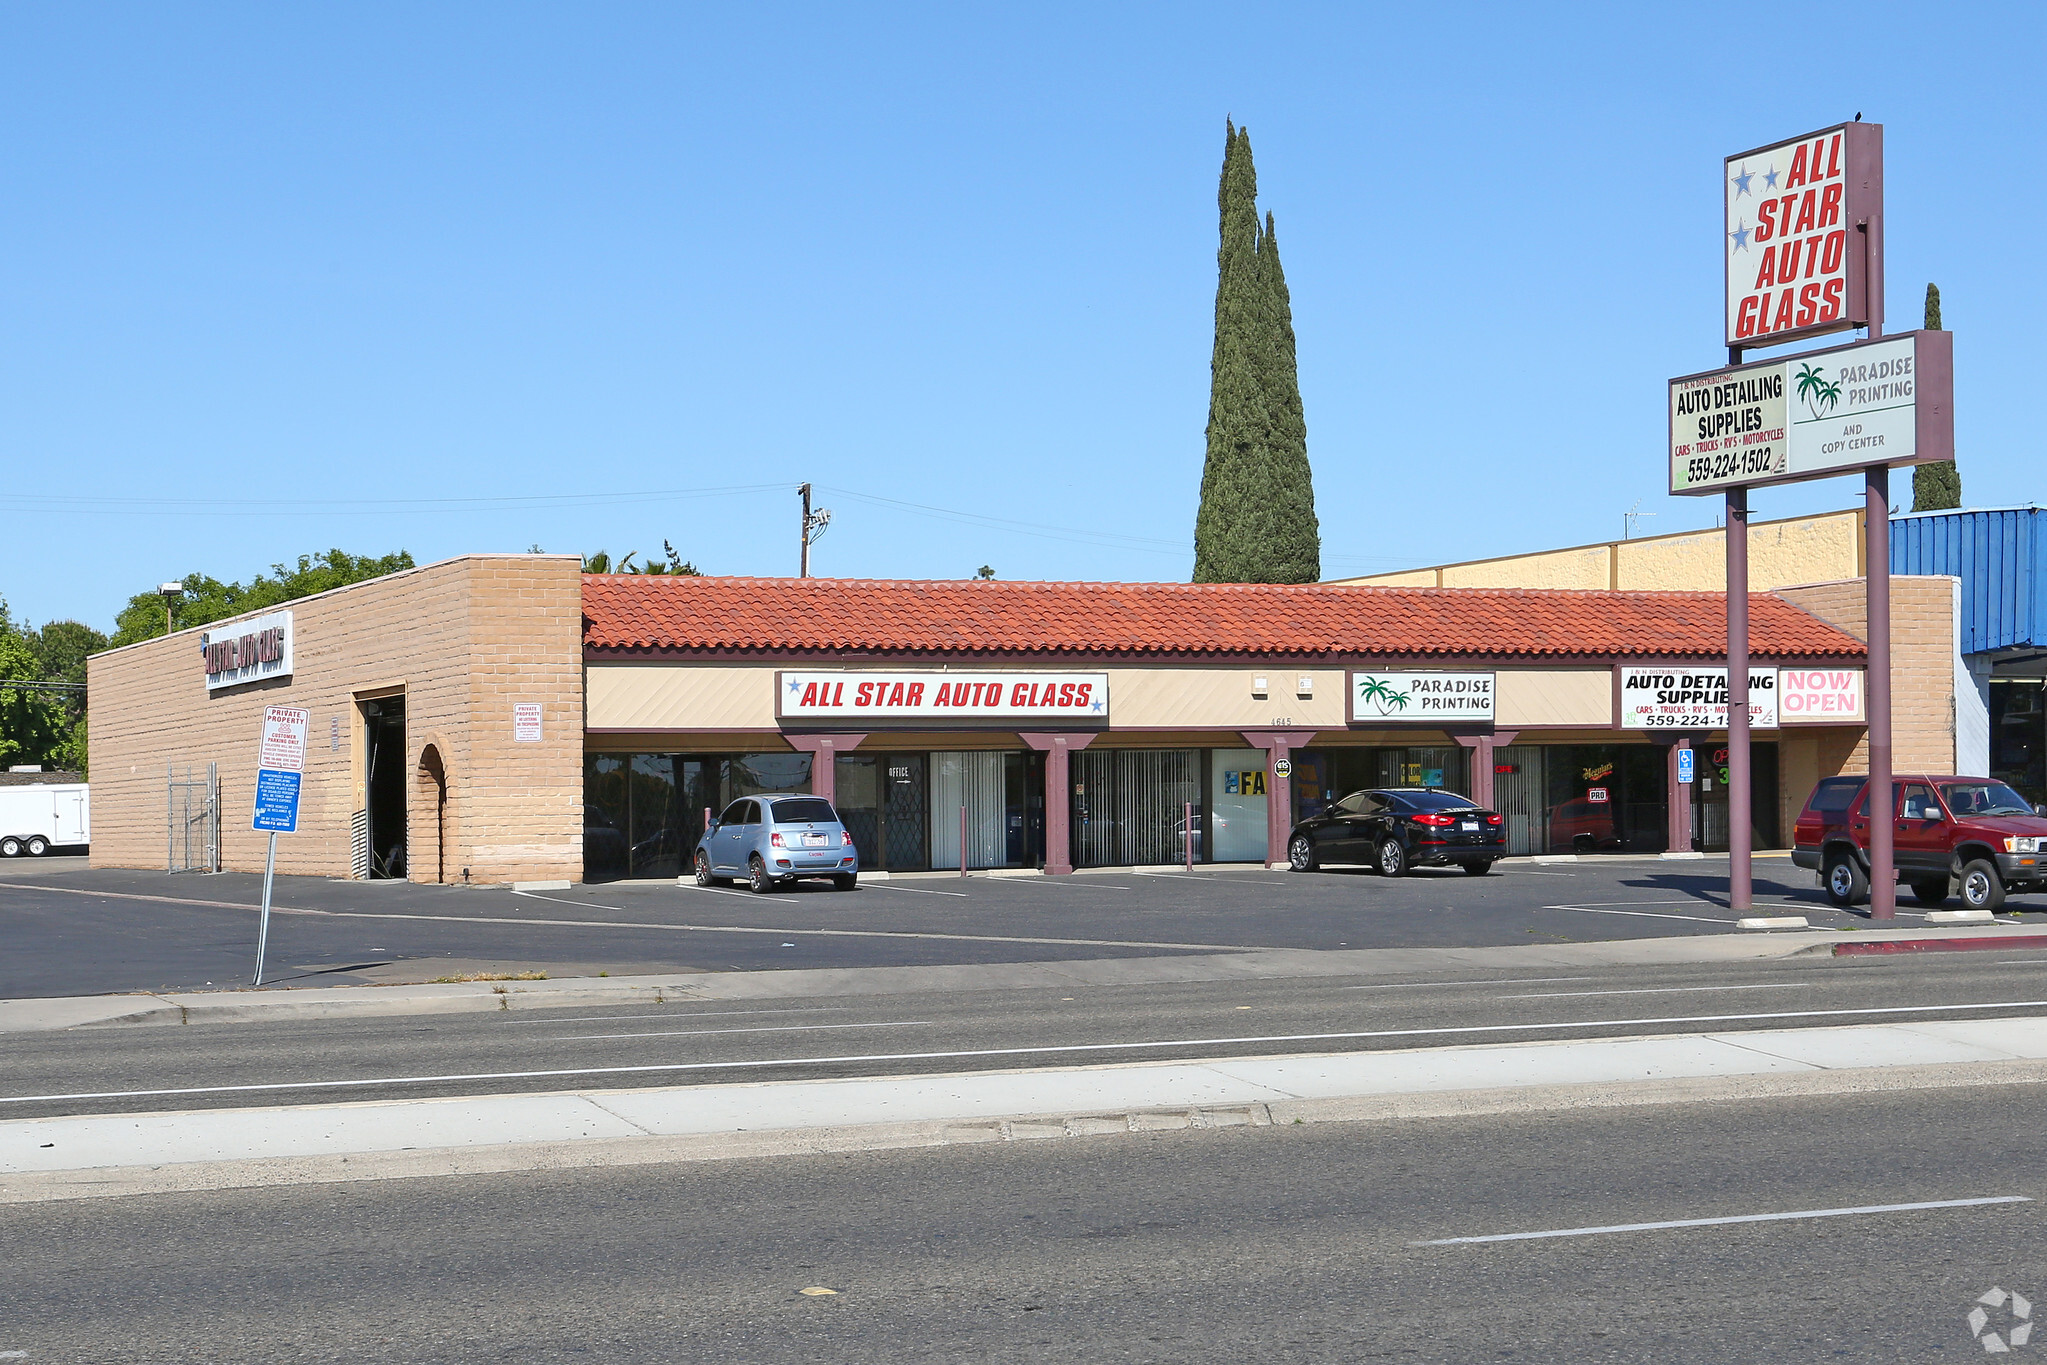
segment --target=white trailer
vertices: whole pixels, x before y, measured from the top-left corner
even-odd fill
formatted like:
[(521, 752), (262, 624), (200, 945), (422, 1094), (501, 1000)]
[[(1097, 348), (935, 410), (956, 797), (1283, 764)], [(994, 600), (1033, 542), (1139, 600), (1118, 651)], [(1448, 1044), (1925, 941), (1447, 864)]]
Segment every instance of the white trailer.
[(81, 784), (39, 784), (0, 786), (0, 857), (42, 856), (54, 848), (83, 847), (89, 843), (89, 785)]

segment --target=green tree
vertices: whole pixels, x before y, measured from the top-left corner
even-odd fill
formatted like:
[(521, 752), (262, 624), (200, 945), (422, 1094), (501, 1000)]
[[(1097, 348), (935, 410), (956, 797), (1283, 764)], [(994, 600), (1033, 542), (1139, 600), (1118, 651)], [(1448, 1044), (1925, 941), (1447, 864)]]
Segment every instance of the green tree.
[[(173, 607), (175, 629), (187, 629), (243, 613), (264, 610), (297, 599), (415, 567), (413, 557), (404, 550), (377, 557), (353, 555), (338, 549), (298, 557), (296, 565), (273, 564), (271, 575), (258, 574), (247, 583), (226, 583), (203, 574), (191, 573), (182, 580), (184, 594)], [(116, 616), (116, 630), (109, 645), (118, 647), (165, 634), (165, 600), (153, 590), (135, 594)]]
[(55, 752), (68, 742), (73, 723), (59, 694), (32, 686), (9, 685), (43, 683), (40, 664), (21, 633), (10, 622), (0, 625), (0, 766), (51, 763)]
[(582, 572), (594, 574), (627, 574), (638, 575), (703, 576), (693, 563), (682, 560), (670, 541), (663, 539), (664, 559), (657, 562), (650, 557), (646, 562), (637, 565), (632, 562), (638, 557), (639, 551), (628, 552), (614, 565), (607, 551), (601, 550), (583, 558)]
[[(1913, 472), (1914, 512), (1958, 508), (1962, 506), (1962, 489), (1958, 469), (1952, 460), (1916, 466)], [(1929, 282), (1926, 291), (1923, 327), (1927, 330), (1942, 330), (1941, 300), (1937, 285)]]
[(1195, 533), (1195, 582), (1302, 583), (1320, 579), (1319, 526), (1315, 511), (1290, 302), (1270, 212), (1261, 227), (1256, 206), (1256, 177), (1248, 131), (1226, 122), (1226, 146), (1218, 193), (1220, 237), (1207, 447)]

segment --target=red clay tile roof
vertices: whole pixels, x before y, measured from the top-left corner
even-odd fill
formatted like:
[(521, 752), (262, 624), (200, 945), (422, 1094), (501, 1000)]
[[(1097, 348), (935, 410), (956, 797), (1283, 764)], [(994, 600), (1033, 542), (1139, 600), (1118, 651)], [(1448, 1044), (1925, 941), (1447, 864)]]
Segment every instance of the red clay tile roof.
[[(1456, 656), (1467, 655), (1721, 657), (1725, 651), (1724, 597), (1713, 593), (1120, 583), (1069, 583), (950, 580), (925, 581), (588, 575), (583, 579), (584, 643), (591, 651), (768, 653), (828, 651), (1079, 654)], [(1864, 644), (1772, 594), (1751, 597), (1751, 651), (1758, 657), (1861, 657)]]

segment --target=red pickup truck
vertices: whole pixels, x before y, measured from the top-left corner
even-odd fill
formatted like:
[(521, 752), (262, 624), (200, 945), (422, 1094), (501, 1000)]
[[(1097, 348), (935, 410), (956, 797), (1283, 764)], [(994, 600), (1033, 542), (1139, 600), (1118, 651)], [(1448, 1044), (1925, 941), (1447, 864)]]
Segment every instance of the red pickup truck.
[[(2047, 815), (2004, 783), (1992, 779), (1911, 774), (1893, 777), (1894, 861), (1898, 880), (1909, 884), (1920, 903), (1937, 907), (1946, 901), (1956, 884), (1967, 908), (1997, 911), (2008, 893), (2047, 890)], [(1869, 892), (1869, 803), (1866, 777), (1823, 778), (1796, 821), (1793, 857), (1798, 866), (1818, 871), (1828, 899), (1845, 908), (1861, 902)]]

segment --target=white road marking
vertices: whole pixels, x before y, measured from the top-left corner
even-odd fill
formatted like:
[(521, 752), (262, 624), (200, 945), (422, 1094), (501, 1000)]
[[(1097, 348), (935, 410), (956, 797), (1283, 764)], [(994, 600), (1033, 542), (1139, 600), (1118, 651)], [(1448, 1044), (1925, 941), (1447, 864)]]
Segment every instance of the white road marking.
[(841, 1012), (848, 1007), (818, 1007), (814, 1008), (772, 1009), (738, 1011), (692, 1012), (680, 1008), (662, 1013), (625, 1016), (555, 1016), (538, 1019), (501, 1021), (508, 1024), (522, 1026), (551, 1025), (578, 1022), (603, 1022), (657, 1019), (676, 1021), (693, 1019), (747, 1015), (829, 1012)]
[(862, 891), (874, 891), (885, 892), (898, 891), (919, 894), (934, 894), (959, 898), (970, 898), (968, 893), (927, 888), (891, 885), (867, 885), (862, 887)]
[(666, 1031), (605, 1035), (570, 1035), (542, 1039), (539, 1041), (575, 1041), (631, 1039), (665, 1037), (710, 1036), (714, 1035), (867, 1029), (918, 1026), (933, 1026), (931, 1021), (890, 1021), (788, 1026), (771, 1026), (701, 1030)]
[(1999, 1009), (2047, 1009), (2047, 1000), (1913, 1006), (1843, 1008), (1805, 1011), (1465, 1026), (1058, 1045), (1040, 1045), (971, 1050), (548, 1069), (531, 1071), (383, 1077), (339, 1080), (250, 1083), (235, 1085), (0, 1097), (0, 1104), (167, 1097), (209, 1094), (261, 1093), (291, 1090), (611, 1075), (713, 1071), (753, 1068), (956, 1060), (992, 1057), (1031, 1056), (1387, 1038), (1441, 1036), (1673, 1024), (1708, 1024), (1790, 1019), (1855, 1017)]
[(1484, 986), (1500, 984), (1548, 984), (1594, 980), (1599, 979), (1590, 975), (1558, 978), (1534, 978), (1492, 979), (1468, 981), (1374, 984), (1340, 987), (1344, 990), (1372, 990), (1429, 987)]
[[(1691, 921), (1718, 924), (1732, 929), (1734, 922), (1726, 919), (1678, 914), (1666, 912), (1651, 912), (1573, 905), (1550, 905), (1542, 908), (1554, 910), (1564, 910), (1592, 913)], [(1674, 903), (1679, 902), (1646, 902), (1647, 904)]]
[(1452, 1238), (1412, 1242), (1409, 1246), (1442, 1246), (1586, 1236), (1629, 1232), (1717, 1226), (1766, 1222), (2012, 1204), (2033, 1201), (2027, 1196), (1997, 1196), (1978, 1198), (1885, 1205), (1822, 1209), (1683, 1220), (1675, 1220)]
[(1691, 986), (1552, 993), (1537, 993), (1505, 996), (1500, 999), (1543, 999), (1687, 992), (1740, 991), (1794, 988), (1807, 986), (1813, 983), (1794, 982), (1790, 983), (1766, 983), (1739, 985)]

